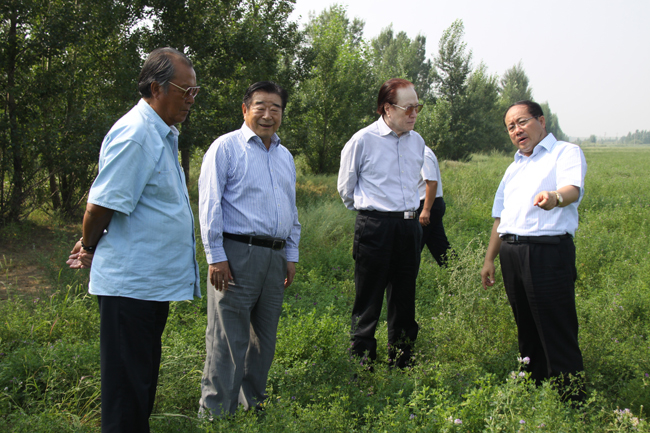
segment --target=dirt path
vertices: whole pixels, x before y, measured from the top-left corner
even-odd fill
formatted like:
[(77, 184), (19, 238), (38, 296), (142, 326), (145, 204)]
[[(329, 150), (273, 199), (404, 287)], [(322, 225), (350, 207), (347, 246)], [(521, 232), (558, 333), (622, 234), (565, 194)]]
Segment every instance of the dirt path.
[(61, 255), (60, 248), (60, 241), (57, 241), (57, 232), (47, 227), (31, 224), (27, 227), (8, 227), (0, 231), (0, 300), (4, 300), (11, 296), (17, 296), (31, 298), (46, 296), (51, 293), (52, 289), (48, 276), (47, 261), (58, 261)]

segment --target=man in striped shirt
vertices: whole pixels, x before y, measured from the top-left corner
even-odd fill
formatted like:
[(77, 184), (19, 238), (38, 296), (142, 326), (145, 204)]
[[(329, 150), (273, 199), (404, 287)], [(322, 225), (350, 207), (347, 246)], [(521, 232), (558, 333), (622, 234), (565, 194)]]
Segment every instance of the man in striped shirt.
[[(538, 384), (549, 378), (559, 378), (560, 383), (568, 384), (568, 376), (583, 371), (583, 361), (578, 342), (578, 323), (575, 302), (574, 284), (576, 277), (574, 236), (578, 225), (578, 206), (584, 194), (584, 180), (587, 167), (583, 151), (576, 145), (558, 140), (546, 130), (545, 118), (539, 104), (529, 101), (519, 101), (509, 107), (504, 116), (504, 123), (517, 150), (514, 161), (508, 168), (497, 190), (492, 212), (495, 219), (481, 275), (483, 287), (492, 286), (495, 281), (494, 259), (499, 254), (505, 288), (518, 328), (519, 350), (532, 379)], [(573, 400), (584, 399), (584, 391), (579, 388), (566, 395)]]
[(209, 268), (207, 285), (208, 309), (208, 323), (206, 333), (206, 359), (201, 385), (200, 414), (209, 418), (234, 413), (240, 403), (245, 409), (260, 408), (266, 396), (265, 391), (268, 373), (274, 356), (277, 328), (283, 300), (284, 289), (292, 283), (298, 258), (300, 228), (295, 200), (296, 172), (292, 155), (281, 143), (277, 133), (287, 101), (287, 92), (276, 84), (268, 81), (253, 84), (247, 89), (242, 106), (244, 123), (240, 129), (221, 136), (214, 142), (204, 156), (199, 183), (199, 216), (203, 243)]

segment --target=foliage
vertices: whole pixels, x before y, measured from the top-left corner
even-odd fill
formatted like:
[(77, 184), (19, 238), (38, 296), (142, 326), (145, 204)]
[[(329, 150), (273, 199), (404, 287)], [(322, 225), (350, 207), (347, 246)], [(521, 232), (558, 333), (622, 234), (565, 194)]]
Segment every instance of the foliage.
[(532, 90), (529, 86), (529, 80), (520, 61), (520, 62), (505, 72), (501, 79), (500, 83), (501, 87), (500, 91), (502, 112), (503, 110), (504, 112), (507, 107), (516, 102), (524, 100), (533, 100), (532, 94)]
[(373, 109), (373, 94), (371, 73), (367, 65), (365, 45), (362, 41), (363, 22), (357, 19), (350, 21), (342, 7), (334, 5), (316, 17), (312, 17), (304, 32), (306, 46), (302, 51), (297, 61), (304, 69), (304, 77), (293, 97), (286, 114), (291, 120), (287, 128), (283, 129), (283, 135), (288, 136), (289, 148), (297, 150), (304, 155), (310, 168), (313, 173), (331, 173), (338, 170), (340, 153), (345, 143), (356, 131), (370, 122)]
[(407, 79), (413, 83), (420, 98), (426, 103), (434, 103), (432, 71), (432, 61), (426, 59), (426, 39), (425, 35), (418, 35), (411, 41), (405, 32), (401, 31), (395, 36), (391, 25), (381, 31), (377, 37), (371, 40), (371, 50), (370, 57), (375, 76), (375, 88), (379, 89), (382, 84), (389, 79), (397, 77)]
[[(588, 168), (585, 198), (580, 206), (580, 227), (576, 237), (578, 275), (576, 297), (588, 395), (586, 403), (577, 408), (563, 402), (559, 393), (548, 383), (536, 388), (521, 372), (517, 352), (516, 329), (500, 276), (492, 289), (483, 291), (478, 276), (492, 224), (490, 213), (494, 192), (512, 157), (499, 154), (474, 155), (471, 162), (441, 161), (447, 207), (445, 228), (457, 254), (446, 270), (438, 267), (428, 253), (424, 252), (417, 284), (417, 319), (420, 326), (413, 368), (399, 372), (378, 361), (372, 374), (348, 356), (349, 315), (354, 297), (352, 243), (354, 214), (343, 207), (335, 190), (336, 176), (302, 175), (298, 181), (299, 214), (302, 224), (301, 257), (295, 282), (286, 290), (275, 359), (269, 376), (269, 398), (262, 415), (242, 411), (229, 418), (204, 423), (196, 417), (205, 349), (206, 299), (172, 303), (164, 335), (159, 387), (151, 425), (156, 432), (301, 432), (310, 431), (359, 432), (487, 432), (523, 431), (602, 432), (650, 431), (645, 411), (650, 403), (650, 300), (650, 247), (648, 209), (650, 186), (643, 179), (650, 156), (649, 149), (586, 149)], [(99, 432), (98, 308), (73, 276), (88, 273), (60, 268), (53, 276), (54, 296), (31, 300), (13, 297), (0, 303), (0, 431), (62, 431)], [(380, 318), (377, 334), (380, 362), (387, 357), (387, 332), (385, 311)], [(61, 247), (55, 261), (62, 265), (70, 248), (70, 240), (60, 238)], [(208, 270), (202, 250), (198, 252), (202, 276)], [(199, 152), (192, 161), (193, 170), (200, 162)], [(192, 203), (196, 203), (196, 188), (191, 189)]]

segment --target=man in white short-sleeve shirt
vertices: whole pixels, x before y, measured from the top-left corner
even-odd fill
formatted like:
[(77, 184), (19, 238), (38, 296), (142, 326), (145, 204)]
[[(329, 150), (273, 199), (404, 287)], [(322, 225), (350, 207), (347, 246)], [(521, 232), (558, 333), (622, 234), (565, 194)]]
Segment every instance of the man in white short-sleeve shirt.
[[(544, 116), (539, 104), (529, 101), (520, 101), (509, 107), (503, 118), (512, 142), (518, 149), (514, 161), (508, 168), (497, 190), (492, 212), (495, 219), (481, 277), (484, 288), (495, 283), (494, 259), (499, 255), (505, 287), (518, 328), (518, 338), (521, 357), (527, 361), (526, 369), (538, 385), (547, 378), (559, 378), (560, 382), (568, 383), (568, 377), (583, 370), (583, 361), (578, 342), (578, 323), (575, 302), (574, 284), (576, 277), (574, 236), (578, 225), (578, 206), (583, 196), (586, 162), (582, 150), (576, 145), (558, 140), (547, 131)], [(573, 400), (582, 400), (585, 392), (579, 387), (566, 395)]]

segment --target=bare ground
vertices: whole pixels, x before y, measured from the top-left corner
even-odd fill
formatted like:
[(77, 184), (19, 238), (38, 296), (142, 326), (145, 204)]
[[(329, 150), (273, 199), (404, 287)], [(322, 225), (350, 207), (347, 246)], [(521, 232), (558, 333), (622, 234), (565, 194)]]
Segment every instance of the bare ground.
[[(56, 231), (51, 228), (37, 225), (31, 225), (27, 228), (5, 228), (0, 231), (0, 301), (16, 296), (30, 299), (49, 295), (52, 291), (51, 281), (47, 267), (47, 262), (57, 266), (64, 254), (61, 250), (61, 230)], [(69, 228), (69, 233), (71, 250), (74, 240), (74, 228)], [(60, 266), (66, 266), (63, 261)]]

